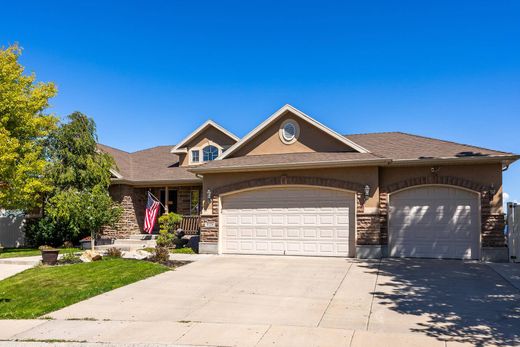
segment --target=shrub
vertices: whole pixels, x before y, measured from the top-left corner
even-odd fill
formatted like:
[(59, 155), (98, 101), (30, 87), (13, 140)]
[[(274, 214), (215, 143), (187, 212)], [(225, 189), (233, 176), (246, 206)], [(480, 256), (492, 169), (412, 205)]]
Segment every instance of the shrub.
[(107, 249), (106, 254), (107, 257), (117, 258), (121, 258), (122, 257), (122, 253), (120, 249), (115, 247), (110, 247), (112, 248)]
[(65, 241), (62, 246), (64, 248), (73, 248), (74, 246), (74, 244), (70, 241)]
[(178, 214), (171, 212), (172, 213), (164, 214), (159, 217), (159, 221), (160, 231), (164, 230), (169, 232), (173, 232), (177, 229), (178, 229), (182, 220), (182, 216)]
[(174, 246), (178, 248), (182, 246), (184, 240), (181, 240), (181, 237), (185, 234), (176, 230), (180, 227), (180, 223), (182, 220), (182, 216), (178, 214), (174, 213), (163, 214), (159, 219), (160, 234), (157, 240), (157, 245), (161, 247), (172, 247)]
[(151, 258), (150, 259), (154, 262), (163, 263), (167, 263), (169, 260), (169, 250), (165, 247), (157, 246), (154, 251)]
[(173, 244), (174, 234), (169, 232), (169, 231), (161, 229), (157, 238), (156, 242), (157, 246), (162, 247), (172, 247)]
[(65, 240), (71, 239), (68, 236), (67, 226), (59, 223), (47, 216), (41, 218), (28, 220), (25, 230), (26, 243), (30, 246), (37, 247), (41, 245), (51, 245), (55, 247), (61, 246)]
[(62, 258), (58, 260), (58, 264), (73, 264), (80, 263), (82, 262), (79, 256), (75, 255), (73, 251), (71, 251), (66, 253), (65, 253)]

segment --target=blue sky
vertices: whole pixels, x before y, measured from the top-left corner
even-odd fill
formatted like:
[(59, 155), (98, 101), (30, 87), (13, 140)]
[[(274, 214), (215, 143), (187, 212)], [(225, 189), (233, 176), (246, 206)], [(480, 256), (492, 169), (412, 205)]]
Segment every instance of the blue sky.
[[(96, 119), (100, 142), (130, 151), (158, 145), (176, 143), (209, 117), (242, 137), (284, 103), (289, 103), (341, 133), (358, 133), (397, 130), (519, 153), (520, 147), (520, 1), (513, 1), (242, 1), (90, 1), (86, 5), (68, 1), (20, 1), (3, 2), (0, 26), (0, 46), (18, 42), (24, 49), (22, 63), (42, 81), (55, 81), (60, 93), (53, 101), (52, 111), (61, 116), (79, 110)], [(520, 163), (516, 163), (504, 175), (504, 184), (510, 200), (520, 200)]]

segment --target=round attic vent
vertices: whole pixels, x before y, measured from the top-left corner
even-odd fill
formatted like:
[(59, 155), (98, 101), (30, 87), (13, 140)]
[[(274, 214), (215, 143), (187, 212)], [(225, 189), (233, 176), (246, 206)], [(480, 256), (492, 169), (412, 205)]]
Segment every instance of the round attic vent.
[(281, 126), (279, 132), (280, 138), (284, 143), (289, 144), (294, 143), (297, 139), (299, 135), (300, 131), (300, 129), (297, 122), (291, 119), (287, 119), (289, 120), (284, 121)]

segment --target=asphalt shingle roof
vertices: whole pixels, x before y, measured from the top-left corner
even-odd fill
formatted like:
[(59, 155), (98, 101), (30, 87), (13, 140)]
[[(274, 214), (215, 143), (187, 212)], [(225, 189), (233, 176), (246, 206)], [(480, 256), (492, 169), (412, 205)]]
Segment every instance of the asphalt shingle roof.
[(216, 169), (240, 168), (285, 165), (314, 164), (340, 162), (365, 162), (386, 160), (390, 161), (403, 160), (454, 158), (513, 156), (513, 154), (474, 146), (399, 132), (385, 132), (383, 133), (375, 133), (343, 135), (348, 139), (367, 149), (371, 153), (343, 152), (320, 152), (275, 154), (244, 156), (213, 161), (196, 167), (179, 167), (179, 157), (169, 152), (174, 146), (159, 146), (131, 153), (100, 144), (99, 148), (113, 157), (116, 162), (119, 172), (125, 180), (137, 182), (170, 181), (196, 181), (200, 180), (196, 175), (188, 170), (202, 171)]
[(117, 166), (117, 172), (121, 174), (125, 180), (139, 182), (168, 181), (196, 181), (200, 180), (196, 175), (188, 171), (186, 167), (179, 167), (179, 157), (170, 152), (174, 145), (164, 146), (159, 146), (130, 153), (109, 146), (98, 144), (98, 148), (113, 157)]
[(474, 156), (490, 156), (513, 155), (510, 153), (492, 150), (474, 146), (436, 139), (422, 136), (399, 132), (385, 132), (381, 133), (373, 133), (349, 135), (344, 136), (362, 146), (374, 154), (383, 157), (395, 160), (410, 159), (437, 158), (450, 158)]

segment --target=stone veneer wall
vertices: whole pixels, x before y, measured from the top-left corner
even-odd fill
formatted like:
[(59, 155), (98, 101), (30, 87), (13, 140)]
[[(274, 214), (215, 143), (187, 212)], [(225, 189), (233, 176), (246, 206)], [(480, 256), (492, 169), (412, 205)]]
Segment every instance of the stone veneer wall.
[[(123, 213), (121, 218), (114, 228), (107, 227), (103, 229), (103, 236), (107, 238), (126, 238), (133, 234), (142, 234), (147, 198), (147, 192), (148, 188), (139, 188), (127, 185), (119, 184), (110, 186), (110, 194), (115, 201), (121, 204), (123, 208)], [(177, 213), (184, 215), (190, 215), (190, 194), (191, 190), (200, 190), (200, 186), (183, 186), (181, 187), (172, 187), (171, 190), (177, 190)], [(155, 187), (150, 189), (152, 193), (159, 198), (161, 188)], [(156, 230), (158, 228), (156, 223)], [(199, 195), (201, 199), (201, 193)]]
[(114, 185), (110, 187), (110, 194), (114, 201), (120, 203), (123, 209), (123, 213), (121, 218), (114, 228), (106, 227), (103, 231), (103, 236), (109, 238), (125, 238), (133, 234), (138, 234), (142, 231), (145, 210), (146, 206), (146, 189), (142, 188), (136, 188), (126, 185)]

